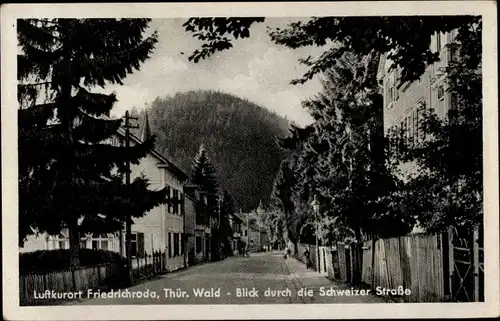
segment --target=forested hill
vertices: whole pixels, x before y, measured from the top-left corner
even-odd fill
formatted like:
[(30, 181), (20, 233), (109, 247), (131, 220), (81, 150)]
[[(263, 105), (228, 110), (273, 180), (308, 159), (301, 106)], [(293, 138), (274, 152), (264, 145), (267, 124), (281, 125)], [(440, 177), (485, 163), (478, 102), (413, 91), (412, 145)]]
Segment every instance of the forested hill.
[[(191, 91), (162, 98), (157, 98), (147, 110), (152, 133), (157, 134), (157, 150), (180, 166), (186, 173), (190, 173), (192, 162), (201, 144), (204, 144), (210, 158), (216, 169), (220, 185), (230, 193), (237, 207), (246, 211), (257, 207), (260, 199), (267, 202), (272, 190), (273, 183), (281, 161), (285, 155), (277, 144), (277, 137), (281, 138), (289, 135), (289, 122), (276, 114), (249, 101), (229, 94), (215, 91)], [(140, 123), (143, 123), (144, 111), (131, 113), (138, 114)]]

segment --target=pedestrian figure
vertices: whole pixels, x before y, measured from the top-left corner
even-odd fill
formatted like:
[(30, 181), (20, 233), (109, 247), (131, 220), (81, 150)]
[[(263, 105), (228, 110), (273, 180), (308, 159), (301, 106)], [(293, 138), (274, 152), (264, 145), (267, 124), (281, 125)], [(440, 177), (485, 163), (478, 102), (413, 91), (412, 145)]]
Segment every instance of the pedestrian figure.
[(288, 252), (289, 254), (288, 250), (289, 252), (288, 247), (286, 247), (284, 253), (284, 259), (287, 259), (288, 257)]
[(303, 257), (305, 257), (306, 261), (306, 268), (307, 270), (310, 266), (310, 255), (309, 248), (308, 246), (302, 256)]

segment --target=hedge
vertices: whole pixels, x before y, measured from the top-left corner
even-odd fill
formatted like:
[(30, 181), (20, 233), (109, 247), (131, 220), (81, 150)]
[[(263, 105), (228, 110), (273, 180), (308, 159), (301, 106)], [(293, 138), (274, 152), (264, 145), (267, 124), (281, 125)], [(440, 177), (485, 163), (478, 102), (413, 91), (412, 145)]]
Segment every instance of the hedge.
[[(70, 254), (69, 249), (61, 249), (57, 250), (42, 250), (20, 254), (19, 261), (19, 270), (22, 274), (33, 273), (41, 273), (68, 270), (70, 267)], [(80, 249), (79, 255), (80, 259), (80, 266), (91, 266), (106, 263), (110, 263), (122, 266), (126, 263), (126, 259), (122, 257), (119, 253), (105, 250), (85, 249)]]

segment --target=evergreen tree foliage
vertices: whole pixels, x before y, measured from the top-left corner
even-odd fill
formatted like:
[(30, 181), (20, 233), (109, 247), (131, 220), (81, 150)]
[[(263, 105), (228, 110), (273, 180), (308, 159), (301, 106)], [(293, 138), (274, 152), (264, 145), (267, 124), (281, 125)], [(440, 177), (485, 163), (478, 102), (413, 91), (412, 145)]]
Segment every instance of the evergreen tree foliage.
[(108, 115), (116, 100), (116, 95), (92, 93), (90, 88), (97, 85), (103, 87), (107, 84), (122, 84), (122, 79), (135, 70), (148, 58), (157, 41), (156, 33), (146, 38), (142, 37), (149, 24), (149, 19), (19, 19), (17, 23), (18, 42), (21, 52), (18, 56), (19, 186), (19, 238), (21, 247), (27, 235), (41, 233), (57, 236), (64, 227), (70, 231), (71, 266), (78, 265), (78, 254), (81, 232), (111, 232), (120, 229), (127, 213), (137, 217), (166, 200), (166, 191), (148, 191), (148, 181), (142, 176), (128, 186), (124, 186), (122, 176), (127, 161), (136, 164), (154, 145), (154, 137), (147, 141), (127, 149), (107, 143), (108, 138), (119, 136), (120, 119), (109, 119)]
[(191, 176), (191, 182), (196, 185), (200, 186), (200, 190), (207, 195), (216, 195), (217, 193), (218, 185), (216, 175), (216, 171), (209, 158), (205, 149), (203, 143), (200, 147), (198, 152), (194, 159), (192, 167)]
[(193, 161), (191, 172), (191, 182), (199, 187), (201, 192), (206, 199), (206, 205), (204, 208), (206, 217), (211, 228), (211, 240), (212, 260), (219, 260), (221, 257), (222, 246), (223, 240), (220, 232), (221, 224), (221, 211), (219, 202), (217, 177), (216, 176), (216, 171), (209, 158), (203, 144), (200, 147), (198, 152)]

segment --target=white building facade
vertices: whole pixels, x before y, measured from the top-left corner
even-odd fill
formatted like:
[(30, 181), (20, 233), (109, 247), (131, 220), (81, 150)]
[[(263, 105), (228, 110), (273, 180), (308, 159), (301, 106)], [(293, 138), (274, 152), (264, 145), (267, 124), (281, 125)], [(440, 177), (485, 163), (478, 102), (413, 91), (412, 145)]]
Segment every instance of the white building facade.
[[(165, 252), (166, 270), (174, 270), (184, 267), (186, 263), (185, 250), (185, 233), (184, 222), (185, 208), (184, 204), (185, 200), (183, 189), (188, 177), (175, 165), (152, 149), (137, 165), (131, 165), (131, 181), (143, 174), (149, 181), (149, 190), (158, 190), (166, 187), (170, 198), (176, 204), (162, 204), (149, 211), (142, 217), (133, 219), (134, 223), (131, 227), (132, 235), (132, 257), (149, 255), (156, 251)], [(119, 253), (125, 257), (125, 230), (116, 233), (102, 234), (91, 233), (81, 236), (80, 248), (108, 250)], [(20, 253), (42, 250), (69, 249), (69, 236), (67, 230), (63, 230), (59, 236), (50, 236), (46, 235), (30, 236), (20, 249)], [(124, 142), (124, 132), (121, 128), (116, 136), (108, 140), (110, 144), (118, 146)], [(131, 135), (130, 146), (142, 142), (137, 136)]]
[[(453, 43), (456, 36), (456, 30), (445, 33), (435, 33), (431, 38), (431, 51), (439, 53), (440, 61), (428, 66), (419, 80), (411, 82), (403, 82), (399, 81), (401, 69), (390, 70), (391, 62), (387, 60), (385, 55), (381, 57), (377, 77), (384, 98), (383, 115), (384, 136), (388, 137), (392, 133), (396, 133), (400, 139), (411, 145), (417, 144), (426, 139), (426, 135), (421, 131), (419, 127), (424, 109), (429, 109), (435, 112), (441, 119), (445, 119), (452, 106), (452, 95), (447, 90), (445, 69), (452, 60), (457, 59), (458, 50)], [(400, 163), (399, 166), (403, 175), (402, 179), (407, 179), (408, 175), (417, 174), (418, 170), (416, 163)], [(412, 233), (424, 232), (421, 228), (416, 227)], [(394, 146), (390, 148), (398, 148)]]

